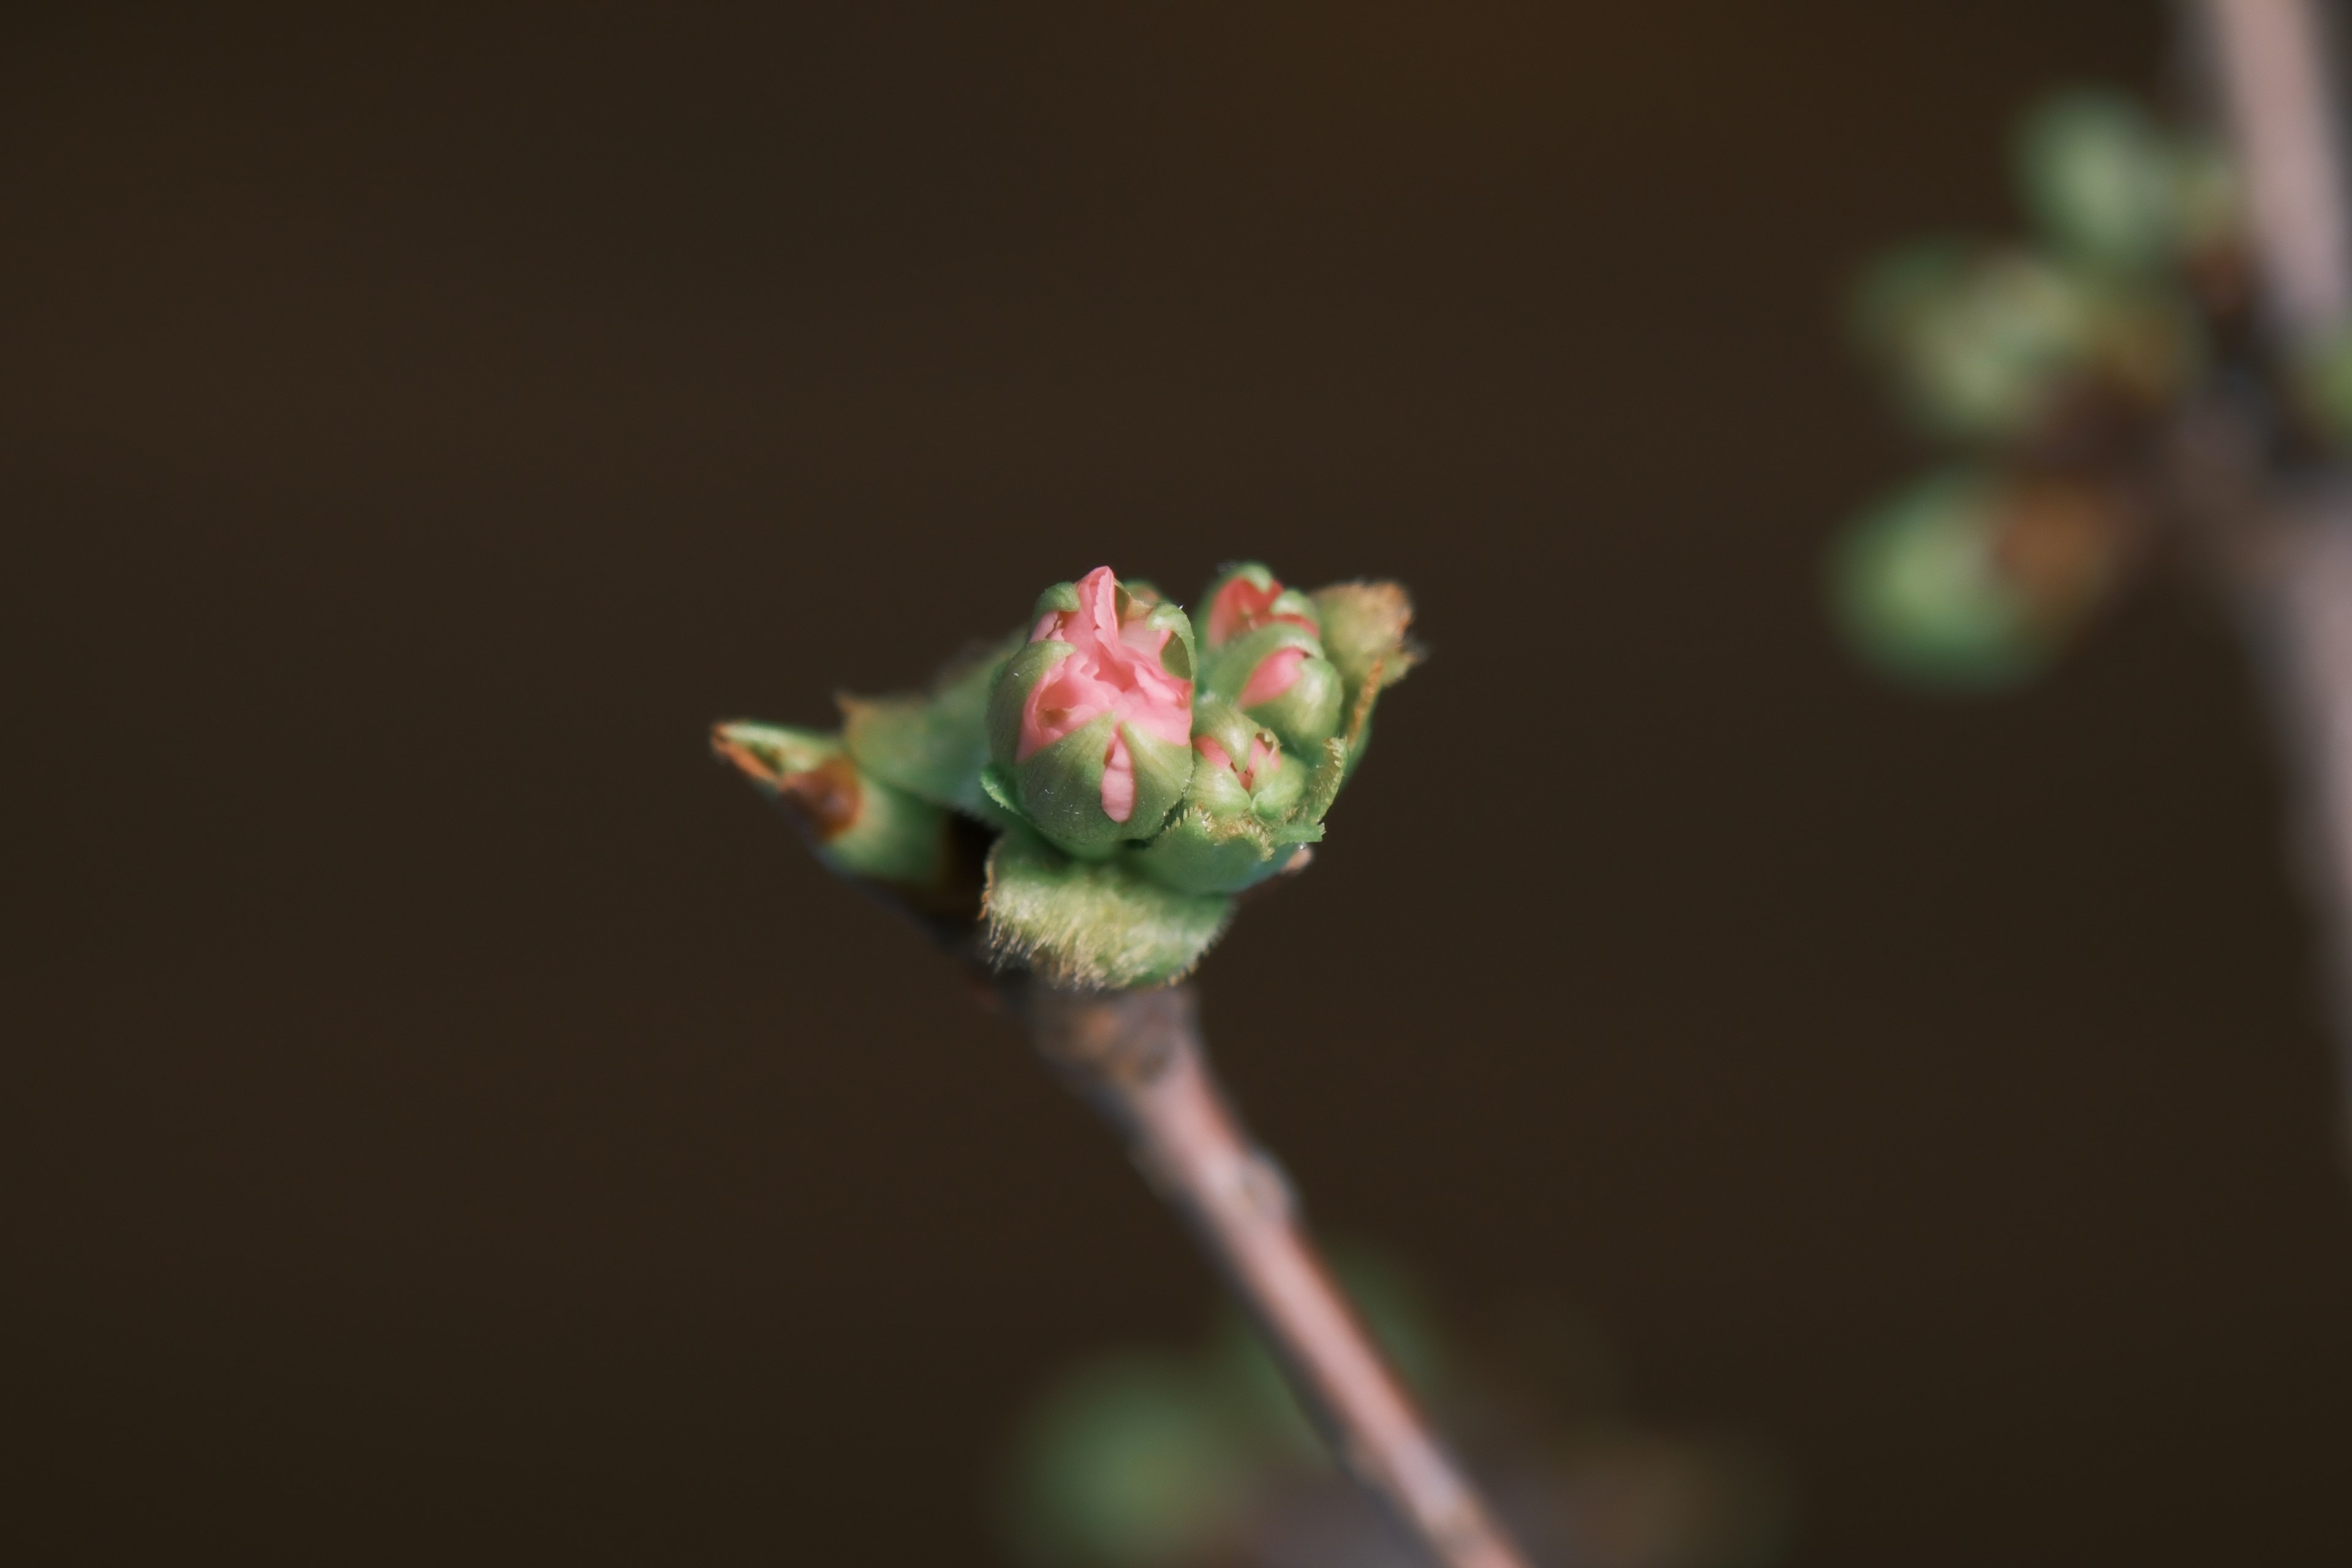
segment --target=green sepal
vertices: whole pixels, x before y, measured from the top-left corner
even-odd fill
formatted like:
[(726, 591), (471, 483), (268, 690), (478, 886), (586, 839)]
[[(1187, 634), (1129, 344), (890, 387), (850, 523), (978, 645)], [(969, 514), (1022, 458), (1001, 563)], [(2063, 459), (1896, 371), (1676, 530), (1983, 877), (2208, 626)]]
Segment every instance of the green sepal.
[(1076, 581), (1065, 581), (1051, 585), (1041, 593), (1034, 604), (1032, 613), (1032, 626), (1051, 615), (1076, 612), (1082, 605)]
[(1024, 964), (1055, 987), (1078, 990), (1120, 989), (1169, 984), (1187, 973), (1222, 934), (1233, 910), (1230, 898), (1180, 891), (1142, 876), (1128, 858), (1091, 862), (1066, 856), (1036, 835), (1016, 826), (999, 838), (988, 859), (983, 910), (991, 958), (1001, 967)]
[[(1017, 759), (1023, 712), (1030, 693), (1055, 666), (1076, 651), (1070, 644), (1050, 639), (1025, 645), (1004, 667), (990, 700), (986, 729), (1000, 786), (1009, 792), (1019, 816), (1067, 854), (1097, 858), (1115, 853), (1123, 843), (1153, 837), (1181, 800), (1192, 773), (1193, 754), (1189, 744), (1162, 741), (1129, 723), (1117, 724), (1135, 765), (1136, 794), (1128, 819), (1115, 821), (1102, 806), (1101, 784), (1116, 719), (1107, 712), (1024, 759)], [(1002, 805), (1005, 796), (982, 790), (983, 796)]]
[[(1266, 822), (1281, 822), (1292, 816), (1304, 791), (1307, 769), (1282, 748), (1280, 738), (1269, 727), (1259, 725), (1222, 700), (1204, 692), (1195, 698), (1193, 725), (1196, 758), (1183, 804), (1221, 815), (1250, 814)], [(1252, 784), (1244, 787), (1232, 768), (1216, 766), (1199, 753), (1198, 741), (1213, 740), (1237, 767), (1247, 768), (1255, 742), (1265, 745), (1277, 758), (1271, 771), (1255, 770)]]
[(1345, 690), (1339, 674), (1324, 656), (1318, 635), (1292, 622), (1269, 622), (1232, 639), (1208, 655), (1202, 685), (1213, 695), (1236, 705), (1250, 677), (1265, 658), (1285, 648), (1303, 651), (1293, 683), (1278, 696), (1244, 710), (1248, 717), (1275, 731), (1287, 747), (1310, 752), (1339, 729), (1345, 716)]
[(1181, 679), (1197, 681), (1200, 660), (1192, 620), (1181, 606), (1160, 600), (1154, 604), (1142, 623), (1149, 628), (1166, 631), (1171, 635), (1160, 652), (1162, 668)]
[[(1160, 654), (1162, 667), (1181, 679), (1193, 680), (1199, 661), (1192, 620), (1181, 607), (1167, 601), (1156, 587), (1146, 581), (1116, 579), (1115, 614), (1124, 626), (1136, 607), (1145, 607), (1144, 625), (1172, 634)], [(1050, 586), (1038, 596), (1032, 613), (1033, 628), (1050, 615), (1076, 613), (1082, 605), (1076, 582), (1064, 582)]]
[(949, 850), (946, 813), (940, 807), (882, 780), (859, 766), (837, 736), (789, 727), (740, 721), (718, 726), (713, 731), (713, 748), (743, 773), (765, 795), (790, 812), (821, 861), (844, 876), (926, 889), (939, 885), (946, 870)]
[(1097, 858), (1116, 852), (1123, 844), (1153, 837), (1182, 797), (1192, 770), (1194, 754), (1189, 745), (1163, 741), (1125, 722), (1116, 725), (1133, 760), (1136, 795), (1126, 821), (1114, 820), (1102, 806), (1101, 784), (1115, 721), (1108, 712), (1038, 752), (1012, 770), (1024, 814), (1032, 826), (1070, 854)]
[(1163, 831), (1135, 853), (1134, 863), (1155, 880), (1182, 891), (1202, 893), (1237, 892), (1288, 869), (1300, 845), (1321, 839), (1320, 825), (1297, 820), (1297, 806), (1307, 795), (1310, 772), (1300, 761), (1283, 753), (1278, 738), (1211, 695), (1195, 701), (1195, 741), (1213, 740), (1226, 754), (1245, 765), (1259, 742), (1269, 749), (1271, 768), (1253, 770), (1253, 787), (1244, 786), (1234, 770), (1198, 753), (1181, 805)]
[(1321, 633), (1317, 609), (1307, 595), (1294, 589), (1282, 589), (1269, 568), (1260, 562), (1243, 562), (1224, 564), (1206, 589), (1194, 613), (1193, 624), (1199, 647), (1214, 649), (1209, 632), (1209, 620), (1213, 608), (1227, 586), (1236, 579), (1246, 580), (1262, 593), (1272, 592), (1273, 595), (1264, 613), (1270, 617), (1295, 616), (1304, 618), (1311, 630)]
[(1003, 818), (979, 786), (979, 772), (989, 757), (987, 718), (991, 690), (1003, 665), (1022, 647), (1018, 634), (949, 665), (941, 673), (929, 695), (899, 695), (877, 699), (840, 698), (847, 749), (866, 773), (928, 801), (1000, 826)]
[(1137, 868), (1156, 882), (1185, 893), (1228, 894), (1241, 891), (1289, 869), (1301, 844), (1321, 840), (1321, 825), (1307, 825), (1302, 831), (1285, 824), (1276, 829), (1251, 815), (1220, 816), (1197, 805), (1182, 808), (1162, 832), (1131, 857)]
[(1076, 652), (1073, 645), (1056, 640), (1029, 642), (1015, 651), (999, 672), (990, 695), (985, 720), (986, 755), (1002, 768), (1011, 769), (1017, 756), (1024, 710), (1030, 691), (1057, 664)]
[(1335, 737), (1324, 742), (1319, 762), (1308, 774), (1306, 791), (1292, 819), (1294, 824), (1318, 824), (1327, 816), (1354, 767), (1354, 755), (1360, 751), (1360, 744), (1351, 747), (1347, 741)]
[(992, 763), (983, 767), (980, 775), (981, 787), (986, 797), (1016, 822), (1022, 821), (1017, 792), (1009, 772), (998, 764)]

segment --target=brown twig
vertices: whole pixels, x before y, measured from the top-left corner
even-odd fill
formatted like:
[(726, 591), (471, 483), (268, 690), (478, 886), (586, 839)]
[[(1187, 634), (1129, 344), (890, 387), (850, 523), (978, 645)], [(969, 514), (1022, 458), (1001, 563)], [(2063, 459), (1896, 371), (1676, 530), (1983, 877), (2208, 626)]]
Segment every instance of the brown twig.
[(1195, 996), (1189, 985), (1154, 991), (1084, 994), (1033, 989), (1024, 1005), (1039, 1051), (1113, 1124), (1145, 1178), (1186, 1223), (1265, 1334), (1302, 1403), (1345, 1468), (1448, 1568), (1523, 1568), (1525, 1560), (1498, 1526), (1371, 1340), (1304, 1230), (1289, 1184), (1274, 1161), (1251, 1141), (1210, 1068), (1199, 1035)]
[[(2352, 1106), (2352, 476), (2339, 461), (2304, 476), (2274, 477), (2259, 542), (2237, 574), (2243, 616), (2301, 791), (2294, 858), (2307, 871), (2325, 934), (2322, 958), (2336, 1016), (2348, 1106)], [(2346, 184), (2338, 88), (2328, 59), (2326, 18), (2316, 0), (2200, 0), (2202, 37), (2219, 107), (2249, 188), (2252, 237), (2269, 327), (2289, 365), (2336, 346), (2352, 325), (2352, 208)], [(2344, 1132), (2352, 1142), (2352, 1111), (2347, 1111)]]

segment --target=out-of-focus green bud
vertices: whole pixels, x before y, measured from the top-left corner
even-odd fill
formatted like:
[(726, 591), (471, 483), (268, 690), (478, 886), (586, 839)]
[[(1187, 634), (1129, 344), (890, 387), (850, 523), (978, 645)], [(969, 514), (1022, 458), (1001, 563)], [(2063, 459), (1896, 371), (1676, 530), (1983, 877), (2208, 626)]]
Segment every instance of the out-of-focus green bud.
[(2124, 526), (2116, 509), (2103, 494), (2081, 486), (2052, 482), (2009, 485), (1978, 469), (1941, 473), (1889, 499), (1864, 516), (1841, 542), (1832, 561), (1833, 600), (1847, 636), (1868, 662), (1898, 678), (1952, 689), (1990, 689), (2013, 684), (2039, 671), (2110, 585), (2121, 562)]
[(1105, 990), (1166, 984), (1188, 973), (1222, 933), (1233, 911), (1230, 898), (1180, 890), (1144, 876), (1129, 856), (1108, 860), (1081, 860), (1066, 856), (1029, 830), (1016, 826), (1003, 833), (989, 855), (983, 908), (991, 956), (998, 964), (1024, 964), (1052, 986), (1072, 990)]
[(1935, 243), (1899, 253), (1869, 274), (1859, 295), (1855, 321), (1863, 343), (1891, 370), (1914, 416), (1934, 433), (1958, 439), (2010, 439), (2029, 434), (2059, 412), (2068, 393), (2094, 389), (2142, 405), (2158, 404), (2173, 395), (2194, 369), (2200, 351), (2194, 324), (2170, 291), (2117, 274), (2060, 267), (2031, 253)]
[(1934, 433), (1962, 438), (2000, 437), (2020, 434), (2050, 413), (2065, 384), (2091, 370), (2100, 325), (2096, 303), (2078, 279), (2026, 252), (1979, 250), (1958, 244), (1932, 243), (1901, 252), (1872, 269), (1860, 292), (1855, 321), (1864, 344), (1887, 363), (1915, 416)]
[(2097, 266), (2145, 272), (2165, 268), (2179, 252), (2184, 237), (2180, 171), (2172, 140), (2127, 98), (2106, 90), (2064, 92), (2045, 101), (2025, 119), (2017, 144), (2018, 172), (2025, 200), (2037, 224), (2063, 251)]
[(946, 812), (860, 768), (835, 735), (741, 721), (714, 727), (712, 747), (793, 816), (822, 860), (840, 874), (921, 890), (940, 886), (950, 857)]
[(1413, 607), (1401, 584), (1383, 581), (1361, 581), (1330, 584), (1311, 596), (1322, 627), (1325, 652), (1342, 679), (1345, 713), (1342, 729), (1349, 746), (1347, 767), (1351, 773), (1369, 742), (1373, 706), (1380, 692), (1399, 681), (1423, 658), (1422, 651), (1409, 636)]
[(929, 695), (859, 699), (845, 695), (838, 700), (845, 717), (844, 742), (860, 767), (872, 775), (929, 802), (992, 823), (1002, 823), (1003, 814), (981, 787), (980, 775), (988, 760), (987, 710), (990, 692), (1001, 669), (1024, 643), (1018, 634), (995, 645), (973, 650), (943, 668)]
[(993, 687), (987, 719), (992, 764), (982, 774), (982, 788), (1068, 854), (1098, 858), (1157, 834), (1181, 797), (1192, 771), (1192, 631), (1180, 608), (1124, 590), (1106, 566), (1076, 584), (1058, 584), (1041, 597), (1032, 638), (1004, 667)]
[(1248, 1504), (1266, 1478), (1268, 1457), (1248, 1420), (1231, 1409), (1199, 1355), (1136, 1349), (1098, 1357), (1065, 1373), (1038, 1403), (1023, 1435), (1014, 1479), (1013, 1527), (1020, 1556), (1036, 1568), (1164, 1568), (1203, 1560), (1235, 1531)]
[(2295, 389), (2302, 410), (2325, 438), (2338, 447), (2352, 445), (2352, 332), (2343, 332), (2305, 353), (2294, 367)]
[(2174, 156), (2175, 197), (2179, 245), (2189, 257), (2208, 256), (2240, 244), (2243, 237), (2245, 191), (2227, 149), (2215, 138), (2203, 134), (2187, 134), (2177, 140)]
[(1257, 884), (1292, 867), (1304, 845), (1320, 840), (1323, 828), (1300, 811), (1310, 796), (1311, 770), (1303, 760), (1285, 754), (1277, 737), (1215, 697), (1203, 695), (1195, 703), (1194, 769), (1183, 801), (1164, 831), (1136, 853), (1135, 863), (1145, 874), (1169, 887), (1194, 893), (1232, 893)]

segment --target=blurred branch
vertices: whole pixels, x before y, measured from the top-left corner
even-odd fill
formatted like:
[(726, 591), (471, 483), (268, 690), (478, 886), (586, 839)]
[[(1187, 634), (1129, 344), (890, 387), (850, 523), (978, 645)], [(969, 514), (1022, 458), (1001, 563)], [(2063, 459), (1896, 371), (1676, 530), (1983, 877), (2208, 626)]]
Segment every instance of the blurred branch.
[(1524, 1568), (1524, 1560), (1500, 1530), (1370, 1337), (1302, 1227), (1288, 1184), (1270, 1156), (1250, 1141), (1208, 1064), (1199, 1035), (1195, 994), (1187, 987), (1084, 994), (1037, 988), (1024, 999), (1035, 1046), (1118, 1131), (1138, 1168), (1191, 1229), (1265, 1335), (1303, 1405), (1350, 1475), (1389, 1508), (1445, 1568)]
[[(2335, 1013), (2347, 1096), (2352, 1098), (2352, 474), (2337, 462), (2313, 475), (2277, 482), (2261, 544), (2240, 576), (2242, 605), (2300, 790), (2295, 860), (2306, 869), (2324, 931), (2323, 961)], [(2348, 223), (2341, 111), (2326, 17), (2316, 0), (2200, 0), (2203, 37), (2219, 107), (2249, 187), (2254, 247), (2271, 327), (2283, 355), (2304, 361), (2336, 346), (2352, 322), (2352, 225)]]
[(2282, 331), (2293, 342), (2321, 342), (2339, 331), (2352, 310), (2352, 253), (2348, 253), (2339, 121), (2326, 45), (2327, 34), (2316, 0), (2203, 0), (2206, 33), (2219, 99), (2250, 191), (2252, 220), (2270, 307)]

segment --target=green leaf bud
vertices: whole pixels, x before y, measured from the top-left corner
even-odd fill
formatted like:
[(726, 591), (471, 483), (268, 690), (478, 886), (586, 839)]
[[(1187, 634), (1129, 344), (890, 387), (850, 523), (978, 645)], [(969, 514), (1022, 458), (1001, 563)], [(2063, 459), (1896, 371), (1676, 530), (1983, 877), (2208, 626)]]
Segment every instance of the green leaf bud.
[(2340, 448), (2352, 443), (2352, 332), (2338, 332), (2301, 355), (2294, 366), (2294, 389), (2300, 408), (2326, 441)]
[(1943, 472), (1895, 496), (1865, 514), (1840, 542), (1832, 560), (1832, 595), (1846, 635), (1864, 658), (1896, 678), (1952, 689), (1991, 689), (2013, 684), (2039, 671), (2112, 584), (2122, 561), (2126, 532), (2121, 514), (2107, 496), (2083, 486), (2052, 481), (2010, 485), (1977, 469)]
[(1001, 822), (1003, 813), (986, 797), (978, 778), (990, 755), (986, 717), (991, 690), (1004, 664), (1024, 645), (1017, 635), (995, 645), (976, 649), (945, 668), (928, 696), (905, 695), (869, 700), (845, 696), (837, 700), (845, 716), (844, 742), (860, 767), (872, 775), (929, 802), (987, 821)]
[(2017, 170), (2024, 199), (2037, 225), (2062, 251), (2095, 266), (2144, 273), (2164, 268), (2179, 255), (2185, 238), (2180, 170), (2172, 141), (2135, 102), (2113, 91), (2085, 90), (2063, 93), (2045, 101), (2025, 119), (2017, 143)]
[(2022, 432), (2052, 412), (2060, 391), (2093, 368), (2099, 325), (2097, 308), (2079, 279), (2027, 252), (1979, 250), (1960, 245), (1936, 243), (1904, 250), (1872, 270), (1860, 291), (1855, 321), (1864, 344), (1887, 364), (1915, 417), (1934, 433), (1961, 438), (2011, 437)]
[(885, 782), (860, 767), (836, 736), (786, 727), (740, 721), (714, 727), (712, 748), (793, 816), (823, 862), (842, 875), (921, 889), (938, 887), (947, 869), (950, 851), (946, 814), (940, 807)]

